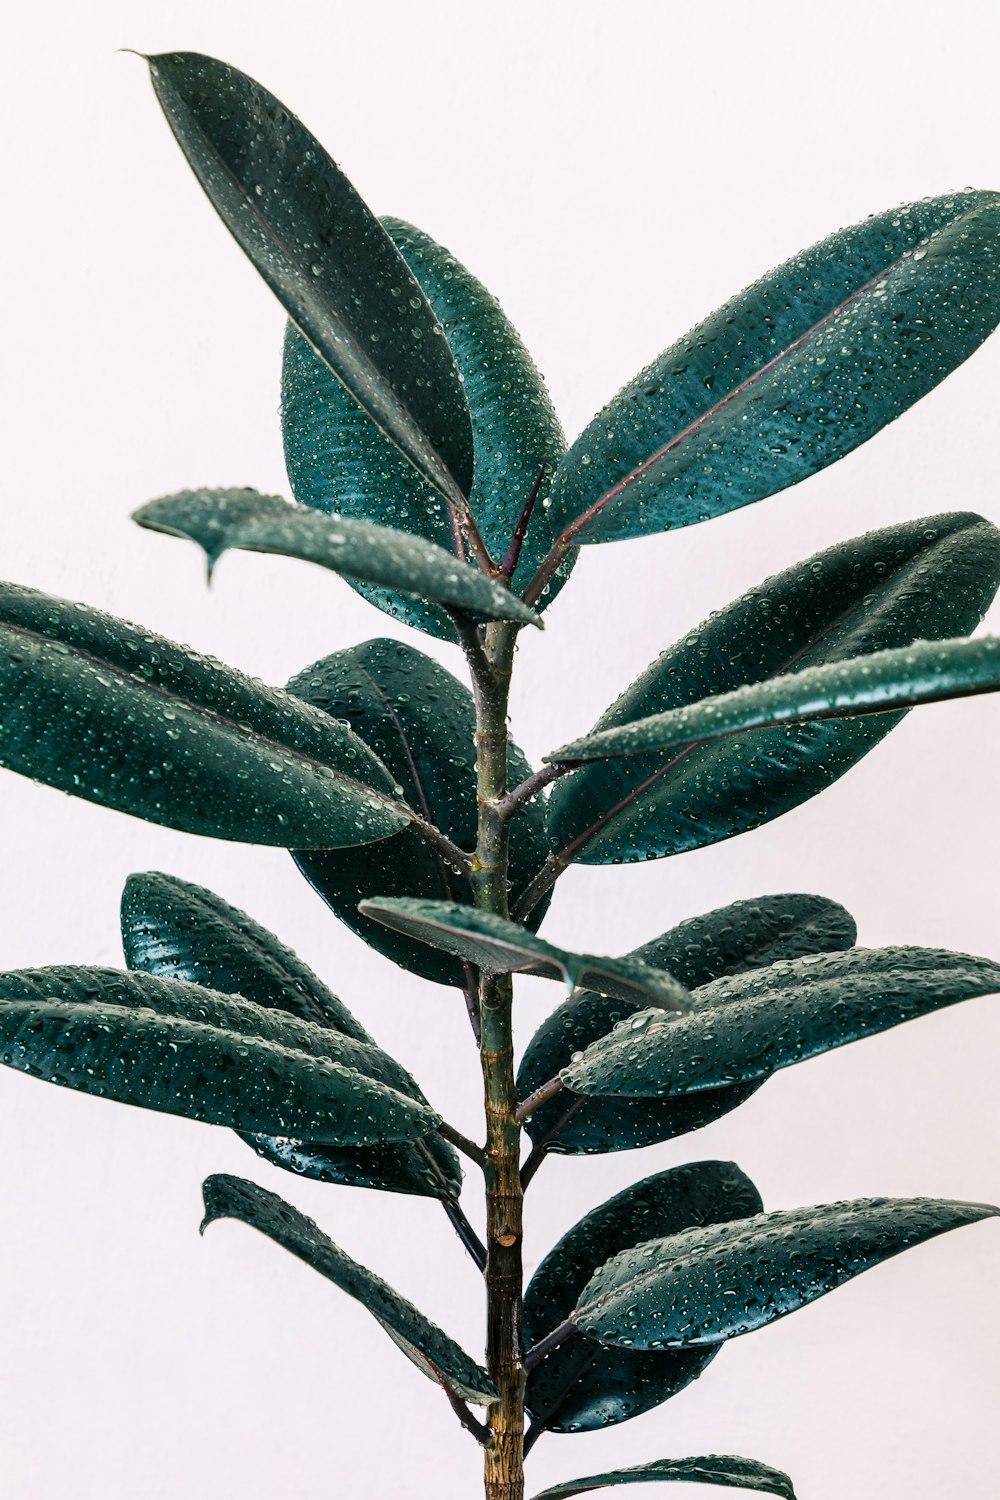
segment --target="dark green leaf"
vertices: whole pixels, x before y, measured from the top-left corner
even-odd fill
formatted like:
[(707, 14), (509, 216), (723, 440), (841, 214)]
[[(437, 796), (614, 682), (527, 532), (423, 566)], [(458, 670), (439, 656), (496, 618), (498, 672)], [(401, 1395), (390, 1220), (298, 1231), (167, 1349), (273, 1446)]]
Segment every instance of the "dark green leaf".
[[(540, 376), (516, 333), (493, 298), (443, 247), (399, 219), (382, 221), (412, 269), (442, 324), (463, 380), (472, 419), (475, 450), (475, 476), (469, 499), (480, 531), (494, 558), (503, 558), (522, 507), (545, 460), (549, 479), (565, 449), (563, 434)], [(416, 534), (447, 549), (455, 547), (448, 509), (422, 485), (419, 477), (369, 421), (291, 325), (286, 338), (282, 386), (282, 412), (286, 463), (296, 499), (322, 511), (370, 519)], [(359, 592), (390, 614), (442, 638), (451, 639), (452, 627), (440, 609), (407, 596), (359, 585)], [(553, 543), (548, 511), (541, 499), (549, 490), (546, 482), (535, 507), (513, 581), (519, 592)], [(556, 577), (541, 604), (552, 601), (568, 571), (567, 567)]]
[(1000, 991), (1000, 963), (937, 949), (893, 947), (807, 956), (750, 973), (719, 979), (692, 995), (692, 1009), (676, 1019), (652, 1008), (635, 1014), (562, 1070), (563, 1081), (576, 1092), (645, 1095), (685, 1094), (763, 1078), (772, 1072), (966, 999)]
[(0, 585), (0, 765), (86, 799), (183, 831), (252, 843), (316, 847), (353, 844), (383, 838), (407, 825), (406, 811), (383, 800), (399, 792), (385, 768), (354, 733), (296, 699), (191, 650), (91, 608), (7, 583)]
[[(441, 1116), (376, 1079), (378, 1049), (238, 999), (177, 981), (96, 968), (56, 968), (0, 974), (0, 1062), (37, 1077), (94, 1095), (247, 1132), (348, 1146), (414, 1139), (433, 1131)], [(353, 1066), (363, 1059), (366, 1073)]]
[(621, 391), (574, 443), (557, 473), (552, 499), (554, 515), (568, 541), (601, 542), (666, 530), (703, 520), (769, 496), (829, 465), (868, 439), (934, 387), (980, 345), (1000, 320), (1000, 194), (964, 192), (891, 210), (821, 241), (753, 284), (654, 361)]
[(436, 316), (392, 241), (318, 141), (264, 88), (232, 67), (196, 53), (172, 53), (149, 58), (154, 88), (168, 121), (195, 174), (225, 224), (309, 342), (363, 410), (430, 485), (460, 505), (472, 482), (473, 452), (471, 423), (460, 377)]
[[(427, 1101), (409, 1074), (379, 1049), (349, 1011), (295, 954), (255, 921), (208, 890), (157, 872), (130, 876), (122, 896), (122, 939), (128, 967), (162, 978), (187, 981), (225, 993), (237, 993), (256, 1006), (284, 1012), (367, 1045), (371, 1053), (358, 1049), (340, 1060), (423, 1104)], [(320, 1181), (457, 1199), (463, 1179), (456, 1152), (439, 1136), (431, 1135), (419, 1141), (335, 1150), (283, 1138), (243, 1136), (258, 1154), (277, 1166)]]
[(291, 506), (279, 497), (245, 489), (185, 491), (150, 502), (135, 512), (133, 518), (144, 528), (196, 541), (206, 553), (210, 575), (221, 555), (229, 548), (276, 554), (316, 563), (346, 578), (397, 590), (461, 611), (476, 620), (499, 619), (541, 626), (541, 620), (507, 588), (441, 547), (405, 531), (357, 519), (325, 515), (305, 506)]
[[(854, 921), (842, 907), (819, 896), (788, 894), (741, 901), (685, 922), (632, 952), (632, 956), (669, 971), (689, 989), (700, 991), (692, 1000), (697, 1007), (711, 991), (700, 989), (723, 976), (757, 969), (806, 954), (850, 948), (857, 936)], [(532, 1141), (556, 1153), (583, 1154), (635, 1148), (667, 1140), (709, 1124), (743, 1102), (761, 1083), (755, 1082), (665, 1099), (561, 1095), (543, 1104), (526, 1125)], [(613, 1001), (594, 993), (583, 993), (561, 1004), (532, 1036), (518, 1070), (517, 1093), (522, 1100), (555, 1076), (573, 1058), (643, 1007), (640, 1002)]]
[[(300, 673), (288, 685), (288, 690), (349, 725), (382, 760), (403, 789), (404, 798), (462, 849), (473, 849), (478, 834), (475, 789), (475, 709), (470, 689), (422, 652), (395, 640), (377, 639), (331, 655)], [(295, 854), (298, 867), (339, 918), (377, 950), (426, 980), (463, 986), (463, 966), (453, 958), (358, 914), (358, 902), (369, 896), (439, 897), (473, 904), (471, 882), (454, 871), (409, 828), (388, 840), (350, 850), (309, 851)], [(547, 855), (544, 806), (536, 800), (526, 806), (511, 825), (509, 878), (513, 892), (523, 890)], [(508, 742), (508, 774), (512, 786), (526, 778), (531, 770), (519, 748)], [(537, 928), (548, 902), (536, 906), (530, 923)]]
[(756, 1461), (728, 1455), (711, 1455), (693, 1458), (656, 1460), (642, 1465), (605, 1472), (561, 1483), (540, 1492), (533, 1500), (566, 1500), (570, 1497), (596, 1488), (626, 1484), (673, 1481), (739, 1487), (778, 1496), (785, 1500), (796, 1500), (790, 1477), (782, 1472)]
[(692, 1229), (627, 1250), (609, 1260), (587, 1284), (573, 1317), (578, 1328), (597, 1340), (636, 1349), (688, 1348), (711, 1344), (755, 1330), (802, 1307), (890, 1257), (951, 1230), (999, 1214), (995, 1206), (938, 1200), (874, 1198), (764, 1214), (738, 1222)]
[[(610, 1256), (652, 1238), (660, 1238), (692, 1227), (755, 1215), (764, 1208), (756, 1189), (735, 1164), (715, 1161), (685, 1165), (648, 1178), (624, 1190), (579, 1221), (546, 1256), (529, 1283), (524, 1298), (524, 1334), (529, 1349), (569, 1318), (585, 1285)], [(599, 1429), (634, 1417), (664, 1402), (700, 1375), (717, 1350), (636, 1352), (603, 1346), (576, 1336), (555, 1349), (529, 1372), (526, 1401), (535, 1425), (551, 1431), (575, 1432)]]
[(585, 737), (544, 758), (553, 763), (587, 761), (658, 751), (722, 737), (745, 729), (878, 713), (1000, 689), (1000, 636), (935, 642), (918, 641), (909, 645), (792, 672)]
[(490, 913), (444, 901), (403, 898), (377, 898), (359, 903), (362, 914), (401, 932), (472, 963), (489, 972), (520, 972), (563, 981), (571, 991), (577, 986), (589, 986), (604, 994), (631, 1000), (643, 996), (666, 1008), (681, 1009), (687, 1004), (687, 992), (668, 974), (635, 960), (607, 958), (561, 950), (515, 924)]
[[(959, 513), (906, 523), (841, 544), (776, 576), (721, 611), (660, 656), (599, 720), (595, 731), (610, 730), (795, 670), (849, 659), (875, 651), (969, 633), (976, 626), (1000, 583), (1000, 532), (977, 516)], [(745, 731), (723, 740), (583, 766), (555, 783), (549, 802), (552, 839), (563, 855), (592, 864), (665, 856), (707, 845), (753, 828), (793, 808), (835, 781), (900, 721), (901, 711), (857, 718)]]
[(425, 1375), (466, 1399), (484, 1405), (498, 1394), (487, 1372), (475, 1363), (453, 1340), (378, 1277), (354, 1261), (320, 1231), (314, 1222), (273, 1194), (248, 1181), (220, 1173), (209, 1177), (204, 1184), (205, 1217), (201, 1229), (222, 1218), (238, 1219), (269, 1237), (364, 1305), (401, 1349)]

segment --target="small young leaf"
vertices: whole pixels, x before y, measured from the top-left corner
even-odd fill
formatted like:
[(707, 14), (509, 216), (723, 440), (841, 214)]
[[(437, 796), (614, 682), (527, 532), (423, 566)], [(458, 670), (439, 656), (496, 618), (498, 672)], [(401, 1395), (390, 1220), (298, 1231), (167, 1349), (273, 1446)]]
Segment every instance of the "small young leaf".
[(0, 765), (64, 791), (166, 826), (213, 837), (288, 847), (340, 846), (384, 838), (409, 823), (390, 774), (355, 734), (289, 695), (170, 641), (98, 611), (12, 584), (0, 584)]
[[(530, 1281), (524, 1297), (524, 1336), (529, 1349), (566, 1321), (593, 1273), (612, 1255), (652, 1238), (658, 1238), (696, 1226), (746, 1217), (761, 1212), (763, 1205), (755, 1187), (733, 1163), (708, 1161), (671, 1169), (634, 1184), (585, 1216), (549, 1252)], [(536, 1427), (564, 1433), (597, 1430), (644, 1413), (668, 1399), (700, 1375), (716, 1352), (715, 1346), (707, 1350), (639, 1352), (601, 1346), (578, 1337), (556, 1347), (528, 1373), (526, 1403)]]
[(753, 972), (717, 980), (692, 994), (692, 1009), (675, 1018), (653, 1009), (638, 1012), (563, 1068), (561, 1078), (575, 1092), (658, 1096), (689, 1093), (762, 1079), (772, 1072), (967, 999), (1000, 992), (1000, 963), (937, 949), (894, 947), (870, 950), (855, 948), (845, 953), (811, 955)]
[(979, 346), (1000, 321), (1000, 194), (969, 191), (893, 209), (840, 232), (797, 255), (734, 298), (629, 382), (573, 444), (558, 471), (551, 498), (555, 520), (567, 541), (604, 542), (689, 525), (767, 497), (822, 469), (864, 442), (938, 384)]
[(489, 972), (520, 972), (563, 981), (570, 988), (589, 986), (604, 994), (629, 1000), (644, 996), (665, 1008), (680, 1009), (687, 1005), (687, 992), (670, 975), (632, 958), (616, 959), (571, 952), (555, 947), (513, 923), (483, 911), (444, 901), (378, 898), (359, 903), (361, 914), (468, 961)]
[(598, 1341), (636, 1349), (688, 1348), (711, 1344), (755, 1330), (806, 1305), (881, 1262), (950, 1230), (1000, 1214), (994, 1206), (929, 1199), (872, 1198), (770, 1213), (732, 1223), (691, 1229), (662, 1239), (655, 1239), (611, 1258), (586, 1285), (572, 1319), (578, 1328)]
[[(691, 991), (698, 990), (691, 1003), (698, 1006), (711, 981), (813, 953), (849, 949), (857, 937), (854, 921), (840, 905), (819, 896), (788, 894), (742, 901), (684, 922), (633, 951), (631, 956), (668, 971)], [(709, 1124), (745, 1101), (762, 1080), (689, 1095), (658, 1099), (615, 1096), (559, 1096), (541, 1105), (526, 1125), (533, 1143), (556, 1153), (585, 1154), (637, 1148), (667, 1140)], [(572, 1059), (642, 1008), (642, 1002), (613, 1001), (590, 991), (564, 1002), (546, 1018), (530, 1040), (517, 1074), (517, 1094), (523, 1100), (553, 1077)]]
[(484, 1405), (499, 1395), (487, 1372), (477, 1365), (452, 1339), (373, 1273), (354, 1261), (320, 1231), (314, 1222), (273, 1194), (248, 1181), (220, 1173), (209, 1177), (203, 1185), (205, 1209), (202, 1231), (218, 1219), (234, 1218), (261, 1232), (313, 1268), (367, 1308), (402, 1351), (428, 1377), (453, 1391), (460, 1398)]
[(461, 380), (440, 325), (417, 282), (387, 234), (318, 141), (266, 90), (241, 72), (214, 59), (194, 53), (172, 53), (148, 59), (156, 94), (182, 151), (225, 224), (315, 350), (367, 414), (432, 488), (460, 505), (471, 486), (473, 467), (472, 429)]
[(506, 587), (437, 545), (404, 531), (357, 519), (325, 515), (309, 507), (289, 505), (279, 497), (244, 489), (185, 491), (150, 502), (134, 513), (133, 519), (147, 529), (193, 540), (205, 550), (210, 573), (225, 550), (236, 549), (275, 554), (316, 563), (346, 578), (404, 592), (466, 614), (477, 620), (510, 620), (541, 627), (542, 621)]
[[(441, 323), (462, 377), (473, 425), (475, 474), (469, 502), (486, 545), (497, 560), (503, 559), (521, 511), (544, 462), (544, 486), (533, 509), (513, 582), (515, 592), (522, 590), (554, 540), (544, 497), (566, 443), (543, 382), (519, 338), (493, 297), (445, 248), (400, 220), (384, 219), (383, 224), (411, 268)], [(296, 500), (321, 511), (374, 520), (410, 532), (453, 551), (456, 539), (447, 509), (359, 408), (291, 324), (285, 342), (282, 382), (282, 419), (286, 464)], [(440, 638), (453, 639), (453, 627), (441, 609), (403, 594), (356, 584), (357, 590), (386, 612)], [(569, 565), (558, 572), (538, 608), (552, 601), (569, 571)]]
[[(817, 555), (771, 579), (715, 615), (660, 656), (599, 720), (594, 731), (606, 731), (788, 673), (929, 639), (968, 634), (976, 627), (1000, 584), (1000, 531), (977, 516), (957, 514), (928, 518), (873, 532)], [(903, 716), (900, 711), (850, 719), (752, 730), (672, 752), (655, 752), (585, 765), (556, 782), (549, 800), (551, 838), (562, 859), (606, 863), (660, 857), (704, 846), (759, 826), (820, 792), (861, 759)]]
[(536, 1495), (533, 1500), (567, 1500), (571, 1497), (597, 1488), (629, 1484), (672, 1481), (738, 1487), (777, 1496), (782, 1500), (796, 1500), (791, 1480), (785, 1473), (756, 1461), (729, 1455), (711, 1455), (702, 1457), (656, 1460), (637, 1466), (609, 1471), (557, 1484)]
[(791, 672), (584, 737), (543, 758), (558, 763), (596, 760), (632, 755), (716, 739), (746, 729), (878, 713), (987, 692), (1000, 690), (1000, 636), (939, 642), (925, 641)]
[[(478, 812), (475, 794), (475, 707), (470, 689), (427, 655), (401, 642), (378, 638), (326, 657), (292, 678), (287, 690), (344, 722), (377, 754), (403, 789), (403, 798), (461, 848), (475, 848)], [(409, 828), (394, 838), (350, 850), (297, 851), (295, 860), (305, 877), (341, 920), (373, 947), (403, 967), (431, 981), (463, 987), (468, 978), (460, 961), (358, 914), (358, 901), (373, 896), (440, 898), (473, 904), (473, 887)], [(513, 891), (521, 891), (543, 863), (548, 852), (543, 802), (530, 802), (511, 825), (508, 876)], [(508, 740), (508, 777), (514, 786), (530, 775), (530, 766), (517, 746)], [(529, 920), (533, 929), (541, 923), (548, 901), (537, 904)]]

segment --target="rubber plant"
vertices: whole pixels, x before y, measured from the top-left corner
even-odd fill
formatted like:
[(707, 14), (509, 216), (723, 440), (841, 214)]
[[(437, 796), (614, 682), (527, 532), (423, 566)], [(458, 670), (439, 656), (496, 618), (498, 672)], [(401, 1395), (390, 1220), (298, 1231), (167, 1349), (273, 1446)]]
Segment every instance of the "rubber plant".
[[(854, 538), (765, 581), (666, 649), (596, 723), (530, 767), (508, 733), (508, 693), (517, 640), (566, 584), (577, 550), (702, 522), (796, 484), (872, 437), (968, 357), (1000, 321), (1000, 194), (968, 190), (881, 213), (802, 252), (734, 298), (630, 381), (568, 448), (534, 364), (493, 298), (445, 249), (405, 222), (375, 218), (317, 140), (260, 84), (206, 56), (180, 53), (149, 58), (156, 98), (210, 202), (287, 311), (282, 423), (293, 502), (245, 488), (181, 492), (143, 506), (139, 525), (198, 542), (212, 564), (232, 547), (305, 559), (335, 572), (394, 620), (456, 647), (472, 688), (408, 642), (379, 638), (316, 661), (281, 690), (94, 609), (6, 583), (0, 591), (1, 764), (108, 807), (207, 837), (284, 847), (336, 917), (394, 963), (452, 991), (468, 1012), (482, 1072), (486, 1124), (476, 1143), (454, 1128), (327, 986), (274, 936), (218, 895), (161, 872), (132, 875), (121, 900), (126, 969), (51, 968), (0, 975), (0, 1056), (7, 1065), (71, 1088), (233, 1129), (273, 1167), (315, 1180), (438, 1198), (485, 1283), (485, 1354), (481, 1363), (273, 1191), (226, 1174), (205, 1181), (205, 1220), (242, 1219), (364, 1304), (417, 1369), (436, 1383), (484, 1457), (487, 1497), (521, 1500), (524, 1456), (540, 1435), (603, 1428), (654, 1408), (695, 1380), (727, 1343), (784, 1316), (905, 1248), (999, 1212), (985, 1203), (871, 1198), (771, 1213), (735, 1164), (704, 1160), (646, 1177), (590, 1212), (552, 1249), (523, 1290), (524, 1197), (547, 1155), (627, 1151), (692, 1132), (739, 1106), (777, 1070), (1000, 986), (1000, 962), (926, 947), (858, 948), (852, 916), (821, 895), (762, 895), (684, 922), (619, 958), (572, 952), (536, 935), (554, 884), (568, 867), (671, 857), (753, 829), (822, 791), (873, 749), (913, 705), (1000, 688), (1000, 638), (971, 637), (1000, 584), (1000, 532), (974, 513), (937, 514)], [(544, 1499), (627, 1483), (686, 1479), (792, 1497), (791, 1480), (762, 1462), (729, 1456), (673, 1456), (565, 1482)], [(514, 1064), (514, 975), (549, 977), (567, 991)], [(460, 1205), (462, 1155), (485, 1192), (484, 1231)]]

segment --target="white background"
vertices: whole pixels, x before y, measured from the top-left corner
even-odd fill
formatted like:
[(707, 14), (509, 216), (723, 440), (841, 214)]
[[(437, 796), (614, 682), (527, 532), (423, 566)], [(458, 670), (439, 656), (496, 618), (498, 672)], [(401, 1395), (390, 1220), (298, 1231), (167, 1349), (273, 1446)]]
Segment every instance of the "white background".
[[(397, 629), (332, 576), (291, 562), (234, 554), (209, 594), (195, 550), (132, 527), (128, 512), (147, 498), (189, 485), (240, 484), (285, 491), (277, 417), (281, 313), (205, 203), (159, 114), (142, 63), (115, 48), (206, 50), (259, 77), (315, 129), (376, 210), (406, 216), (452, 248), (499, 296), (540, 363), (571, 436), (627, 377), (731, 292), (829, 230), (901, 201), (965, 186), (1000, 186), (996, 100), (1000, 15), (994, 4), (523, 4), (226, 0), (37, 0), (6, 23), (2, 47), (3, 565), (5, 575), (139, 620), (277, 683), (327, 651)], [(477, 1493), (479, 1456), (438, 1392), (406, 1363), (361, 1308), (241, 1225), (197, 1238), (200, 1179), (211, 1170), (237, 1170), (283, 1192), (478, 1353), (482, 1339), (481, 1289), (436, 1204), (297, 1182), (263, 1166), (231, 1134), (59, 1091), (11, 1072), (0, 1077), (0, 1493), (21, 1500), (273, 1500), (282, 1496), (459, 1500)], [(993, 1497), (1000, 1370), (1000, 1226), (987, 1221), (909, 1254), (773, 1328), (733, 1344), (698, 1384), (653, 1414), (600, 1435), (544, 1438), (530, 1461), (529, 1491), (574, 1474), (665, 1455), (739, 1451), (790, 1469), (803, 1500)], [(767, 828), (677, 862), (569, 873), (545, 929), (554, 939), (618, 953), (698, 911), (771, 890), (819, 891), (857, 913), (863, 943), (933, 943), (997, 956), (998, 702), (983, 700), (921, 710), (830, 792)], [(995, 472), (1000, 343), (996, 338), (936, 392), (866, 447), (796, 490), (675, 536), (590, 549), (539, 637), (525, 640), (513, 710), (516, 734), (533, 757), (581, 732), (660, 648), (763, 576), (842, 538), (921, 514), (971, 507), (1000, 522)], [(584, 1211), (637, 1176), (695, 1157), (737, 1158), (774, 1208), (882, 1192), (1000, 1200), (1000, 1015), (987, 998), (782, 1074), (741, 1110), (695, 1138), (636, 1154), (549, 1162), (529, 1194), (528, 1266)], [(475, 1062), (461, 999), (403, 975), (332, 920), (282, 853), (213, 843), (147, 826), (2, 773), (1, 966), (119, 962), (117, 895), (129, 871), (156, 867), (213, 887), (295, 945), (466, 1131), (479, 1133)], [(520, 1040), (558, 996), (539, 981), (522, 985)], [(458, 671), (451, 649), (405, 634)]]

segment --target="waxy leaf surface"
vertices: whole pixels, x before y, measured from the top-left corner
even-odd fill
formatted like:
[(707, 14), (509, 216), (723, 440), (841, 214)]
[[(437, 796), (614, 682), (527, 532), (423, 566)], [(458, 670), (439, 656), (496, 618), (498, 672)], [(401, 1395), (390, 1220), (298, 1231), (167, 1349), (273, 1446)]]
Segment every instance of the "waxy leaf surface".
[(444, 901), (377, 898), (360, 903), (362, 914), (474, 964), (489, 972), (520, 972), (563, 981), (570, 989), (578, 985), (596, 988), (601, 993), (630, 1000), (644, 995), (664, 1007), (681, 1008), (687, 1003), (687, 992), (669, 975), (633, 959), (618, 959), (568, 952), (542, 940), (516, 924), (486, 912)]
[[(979, 622), (1000, 583), (1000, 531), (974, 514), (951, 514), (905, 523), (840, 544), (775, 576), (714, 615), (654, 661), (599, 720), (594, 732), (614, 729), (784, 674), (914, 643), (969, 634)], [(585, 765), (556, 781), (549, 800), (551, 838), (562, 859), (606, 863), (660, 857), (702, 847), (759, 826), (819, 793), (860, 760), (903, 716), (902, 711), (746, 731), (720, 740)]]
[[(475, 848), (477, 833), (475, 782), (475, 709), (470, 689), (424, 653), (396, 640), (376, 639), (329, 656), (292, 678), (287, 690), (348, 725), (381, 759), (402, 787), (405, 800), (464, 850)], [(310, 850), (294, 855), (300, 870), (339, 918), (374, 948), (412, 972), (434, 982), (463, 986), (469, 977), (460, 961), (359, 914), (358, 902), (372, 896), (439, 898), (473, 904), (472, 885), (408, 828), (388, 840), (350, 850)], [(515, 893), (525, 887), (548, 853), (543, 806), (536, 800), (524, 807), (510, 829), (509, 880)], [(518, 746), (508, 741), (508, 775), (512, 786), (529, 776), (530, 768)], [(537, 928), (547, 908), (547, 901), (535, 907), (530, 924)]]
[[(857, 935), (853, 919), (841, 906), (820, 896), (787, 893), (742, 901), (686, 921), (633, 951), (632, 956), (672, 973), (692, 994), (692, 1006), (700, 1006), (712, 980), (809, 954), (850, 948)], [(689, 1095), (658, 1099), (561, 1094), (543, 1104), (526, 1124), (534, 1145), (546, 1140), (548, 1150), (559, 1153), (584, 1154), (636, 1148), (667, 1140), (709, 1124), (746, 1100), (761, 1084), (757, 1081)], [(530, 1040), (517, 1074), (517, 1095), (524, 1099), (558, 1073), (573, 1058), (644, 1007), (641, 1002), (614, 1001), (590, 991), (564, 1002), (546, 1018)]]
[(797, 1500), (790, 1478), (781, 1471), (756, 1461), (729, 1455), (710, 1455), (701, 1457), (655, 1460), (641, 1465), (601, 1473), (564, 1482), (548, 1488), (535, 1496), (533, 1500), (567, 1500), (571, 1497), (598, 1488), (639, 1483), (655, 1483), (671, 1481), (743, 1488), (777, 1496), (784, 1500)]
[(704, 520), (771, 495), (828, 466), (868, 439), (934, 387), (977, 348), (1000, 321), (1000, 194), (966, 191), (890, 210), (827, 238), (760, 279), (667, 350), (623, 388), (571, 446), (556, 476), (552, 498), (553, 518), (568, 541), (602, 542), (662, 531)]
[(541, 625), (541, 621), (507, 588), (438, 545), (408, 532), (363, 520), (322, 514), (306, 506), (290, 505), (281, 498), (246, 489), (185, 491), (150, 502), (132, 517), (144, 528), (196, 541), (206, 553), (210, 573), (225, 550), (236, 549), (280, 555), (316, 563), (348, 579), (396, 589), (461, 612), (476, 620), (506, 620)]
[(378, 1277), (349, 1257), (309, 1219), (275, 1195), (246, 1180), (224, 1174), (210, 1176), (203, 1185), (205, 1208), (202, 1230), (220, 1219), (237, 1219), (266, 1235), (365, 1306), (398, 1346), (424, 1374), (468, 1401), (485, 1404), (499, 1394), (488, 1374), (463, 1351), (459, 1345)]
[(217, 212), (302, 333), (354, 400), (427, 483), (460, 502), (471, 486), (473, 466), (472, 428), (460, 377), (436, 316), (391, 239), (314, 136), (266, 89), (234, 68), (197, 53), (171, 53), (149, 58), (153, 86), (175, 137)]
[(890, 1257), (951, 1230), (1000, 1214), (993, 1206), (928, 1199), (872, 1198), (764, 1214), (734, 1223), (692, 1229), (627, 1250), (609, 1260), (587, 1284), (573, 1317), (578, 1327), (596, 1340), (636, 1349), (685, 1348), (715, 1343), (755, 1330), (806, 1305)]
[[(545, 461), (547, 474), (532, 514), (513, 581), (519, 593), (549, 549), (553, 540), (548, 511), (542, 503), (566, 442), (541, 379), (524, 346), (493, 297), (445, 248), (401, 220), (382, 221), (416, 276), (441, 323), (463, 380), (473, 426), (476, 468), (469, 502), (482, 535), (495, 561), (502, 561), (522, 508)], [(418, 535), (449, 550), (456, 544), (448, 509), (359, 409), (294, 327), (290, 325), (286, 337), (282, 384), (282, 414), (286, 464), (296, 500), (324, 512), (370, 519)], [(452, 639), (452, 624), (437, 606), (394, 592), (357, 583), (358, 590), (386, 612), (441, 638)], [(566, 566), (557, 574), (539, 607), (552, 601), (569, 570)]]
[[(670, 1169), (633, 1185), (581, 1218), (546, 1256), (529, 1282), (524, 1299), (525, 1344), (530, 1348), (560, 1326), (572, 1312), (585, 1285), (610, 1256), (643, 1242), (697, 1226), (755, 1215), (764, 1208), (755, 1186), (733, 1163), (710, 1161)], [(632, 1418), (661, 1404), (699, 1376), (717, 1351), (715, 1346), (707, 1350), (639, 1352), (600, 1346), (578, 1335), (557, 1346), (528, 1373), (526, 1400), (534, 1425), (561, 1432), (596, 1430)]]
[[(343, 1004), (292, 951), (262, 926), (209, 890), (157, 872), (131, 875), (123, 891), (121, 918), (124, 953), (129, 967), (160, 978), (187, 981), (219, 992), (238, 994), (255, 1006), (299, 1017), (318, 1031), (331, 1030), (365, 1045), (344, 1055), (333, 1045), (325, 1053), (423, 1103), (427, 1101), (410, 1075), (379, 1049)], [(314, 1180), (453, 1199), (459, 1195), (462, 1175), (456, 1152), (440, 1137), (432, 1134), (418, 1141), (335, 1149), (288, 1139), (244, 1135), (246, 1142), (273, 1164)], [(314, 1034), (309, 1039), (321, 1047), (325, 1039)]]
[(635, 1095), (684, 1094), (762, 1079), (772, 1072), (967, 999), (1000, 992), (1000, 963), (938, 949), (894, 947), (811, 955), (754, 972), (716, 980), (692, 995), (692, 1009), (676, 1019), (651, 1008), (635, 1014), (561, 1070), (564, 1082), (575, 1091)]
[(251, 843), (315, 847), (351, 845), (385, 837), (408, 824), (406, 809), (386, 802), (399, 792), (385, 768), (354, 733), (279, 689), (269, 687), (190, 649), (93, 609), (11, 584), (0, 584), (0, 765), (75, 795), (183, 831)]

